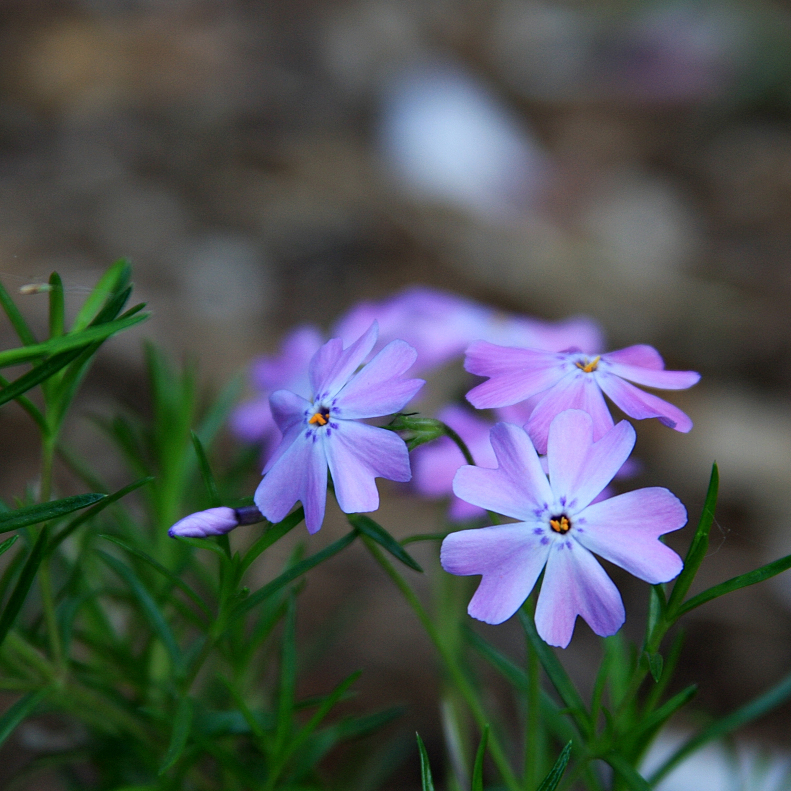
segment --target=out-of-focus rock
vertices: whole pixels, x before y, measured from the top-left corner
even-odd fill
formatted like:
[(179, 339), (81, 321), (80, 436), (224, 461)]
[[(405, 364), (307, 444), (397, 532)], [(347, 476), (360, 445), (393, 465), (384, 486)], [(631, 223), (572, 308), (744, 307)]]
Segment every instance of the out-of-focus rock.
[(514, 217), (533, 208), (547, 175), (548, 158), (526, 126), (494, 93), (485, 82), (452, 63), (437, 63), (414, 67), (393, 78), (383, 95), (378, 143), (384, 160), (401, 185), (417, 198), (457, 206), (485, 219)]

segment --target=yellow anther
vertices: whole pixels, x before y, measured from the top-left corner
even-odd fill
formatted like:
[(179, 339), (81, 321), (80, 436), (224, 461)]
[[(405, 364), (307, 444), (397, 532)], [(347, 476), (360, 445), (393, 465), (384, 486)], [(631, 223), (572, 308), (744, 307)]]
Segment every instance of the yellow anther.
[(312, 416), (308, 422), (311, 424), (317, 423), (321, 426), (325, 425), (328, 421), (327, 417), (319, 412), (317, 412)]
[(550, 519), (550, 526), (552, 530), (558, 533), (563, 534), (567, 533), (571, 528), (571, 524), (567, 517), (564, 515), (556, 519)]
[(583, 365), (579, 362), (576, 362), (576, 366), (586, 373), (590, 373), (597, 369), (598, 363), (600, 359), (600, 354), (591, 361)]

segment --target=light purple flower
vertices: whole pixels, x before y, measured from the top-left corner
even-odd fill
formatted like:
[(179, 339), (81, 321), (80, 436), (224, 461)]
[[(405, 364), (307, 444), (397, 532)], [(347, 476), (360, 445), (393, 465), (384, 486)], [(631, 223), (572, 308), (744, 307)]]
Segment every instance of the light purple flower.
[(525, 430), (503, 422), (492, 428), (491, 439), (499, 466), (496, 470), (465, 466), (458, 471), (453, 484), (456, 495), (480, 507), (517, 519), (516, 523), (455, 532), (443, 539), (440, 562), (445, 570), (456, 575), (482, 575), (481, 582), (467, 610), (475, 618), (495, 625), (512, 616), (531, 592), (542, 570), (546, 568), (535, 615), (538, 633), (550, 645), (567, 647), (579, 614), (599, 636), (614, 635), (626, 618), (618, 589), (594, 557), (592, 552), (654, 585), (674, 579), (684, 566), (679, 556), (657, 538), (682, 527), (687, 520), (685, 507), (665, 488), (643, 488), (593, 504), (594, 500), (624, 463), (635, 444), (635, 430), (624, 420), (594, 443), (592, 417), (579, 410), (565, 410), (550, 425), (548, 446), (548, 477)]
[(238, 526), (257, 523), (265, 519), (256, 506), (245, 506), (236, 509), (228, 507), (216, 507), (188, 515), (177, 522), (169, 529), (168, 534), (172, 537), (184, 537), (201, 538), (226, 534)]
[(230, 427), (234, 434), (243, 441), (262, 444), (265, 459), (270, 454), (281, 435), (272, 416), (269, 401), (269, 394), (280, 389), (287, 389), (304, 396), (309, 396), (311, 392), (308, 374), (308, 363), (323, 342), (323, 336), (316, 327), (305, 325), (294, 330), (284, 338), (279, 354), (259, 358), (251, 367), (251, 383), (258, 393), (256, 398), (237, 407), (231, 416)]
[(402, 340), (393, 340), (361, 369), (357, 370), (376, 344), (378, 329), (375, 321), (364, 334), (344, 350), (341, 338), (334, 338), (322, 346), (310, 360), (309, 375), (313, 396), (312, 401), (287, 390), (276, 391), (270, 398), (273, 417), (284, 437), (264, 469), (264, 477), (255, 494), (255, 503), (264, 515), (273, 522), (282, 521), (298, 499), (304, 506), (308, 531), (313, 534), (321, 528), (325, 512), (328, 466), (332, 477), (336, 499), (342, 511), (349, 513), (375, 511), (379, 505), (375, 476), (403, 482), (411, 479), (408, 451), (402, 439), (393, 432), (366, 424), (362, 420), (391, 414), (402, 409), (425, 383), (419, 379), (405, 379), (401, 376), (415, 362), (416, 350)]
[[(452, 483), (457, 470), (465, 463), (463, 455), (456, 444), (449, 438), (443, 437), (428, 444), (417, 447), (412, 453), (412, 465), (415, 490), (422, 496), (434, 498), (450, 497), (448, 516), (451, 521), (464, 521), (484, 515), (485, 510), (460, 499), (453, 494)], [(492, 424), (483, 420), (468, 409), (455, 405), (448, 405), (436, 417), (455, 431), (467, 445), (477, 465), (493, 468), (497, 465), (489, 437)]]
[(671, 404), (636, 387), (632, 383), (662, 389), (686, 389), (699, 381), (701, 375), (692, 371), (666, 371), (660, 355), (654, 348), (646, 345), (631, 346), (621, 350), (595, 356), (574, 350), (554, 353), (533, 349), (509, 348), (478, 340), (468, 348), (464, 366), (469, 372), (491, 378), (468, 392), (467, 399), (477, 408), (505, 407), (529, 399), (536, 399), (525, 427), (540, 453), (546, 452), (549, 426), (556, 415), (567, 409), (581, 409), (589, 413), (593, 419), (594, 440), (601, 438), (614, 424), (603, 397), (603, 392), (626, 414), (636, 419), (657, 418), (664, 424), (681, 432), (689, 432), (693, 423), (686, 414)]
[(460, 356), (472, 341), (481, 339), (499, 344), (559, 351), (573, 347), (592, 352), (604, 343), (598, 323), (589, 318), (579, 317), (557, 322), (549, 322), (502, 312), (455, 294), (424, 286), (411, 286), (392, 297), (378, 302), (360, 302), (336, 323), (333, 334), (347, 341), (356, 338), (376, 319), (380, 325), (379, 346), (397, 338), (405, 340), (418, 351), (416, 370), (424, 371), (440, 366)]

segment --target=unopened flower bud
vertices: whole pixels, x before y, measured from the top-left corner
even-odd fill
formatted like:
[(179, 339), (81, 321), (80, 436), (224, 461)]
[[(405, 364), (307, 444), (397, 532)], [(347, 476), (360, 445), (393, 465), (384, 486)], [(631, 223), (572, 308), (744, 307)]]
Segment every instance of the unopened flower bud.
[(236, 509), (228, 507), (216, 507), (188, 515), (173, 525), (167, 533), (172, 537), (182, 537), (201, 538), (225, 534), (240, 525), (253, 524), (264, 520), (263, 514), (254, 506), (247, 506)]

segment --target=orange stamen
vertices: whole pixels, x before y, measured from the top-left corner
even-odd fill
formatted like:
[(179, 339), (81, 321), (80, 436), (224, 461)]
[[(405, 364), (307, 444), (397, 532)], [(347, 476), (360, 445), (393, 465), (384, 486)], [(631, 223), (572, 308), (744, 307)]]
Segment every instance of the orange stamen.
[(311, 424), (317, 423), (321, 426), (323, 426), (329, 421), (325, 416), (318, 412), (312, 416), (308, 422)]
[(599, 361), (601, 356), (599, 355), (589, 362), (584, 365), (579, 362), (576, 363), (576, 366), (586, 373), (590, 373), (596, 370)]
[(570, 530), (571, 526), (570, 522), (566, 516), (562, 516), (558, 519), (550, 519), (550, 527), (556, 532), (561, 534), (565, 534)]

